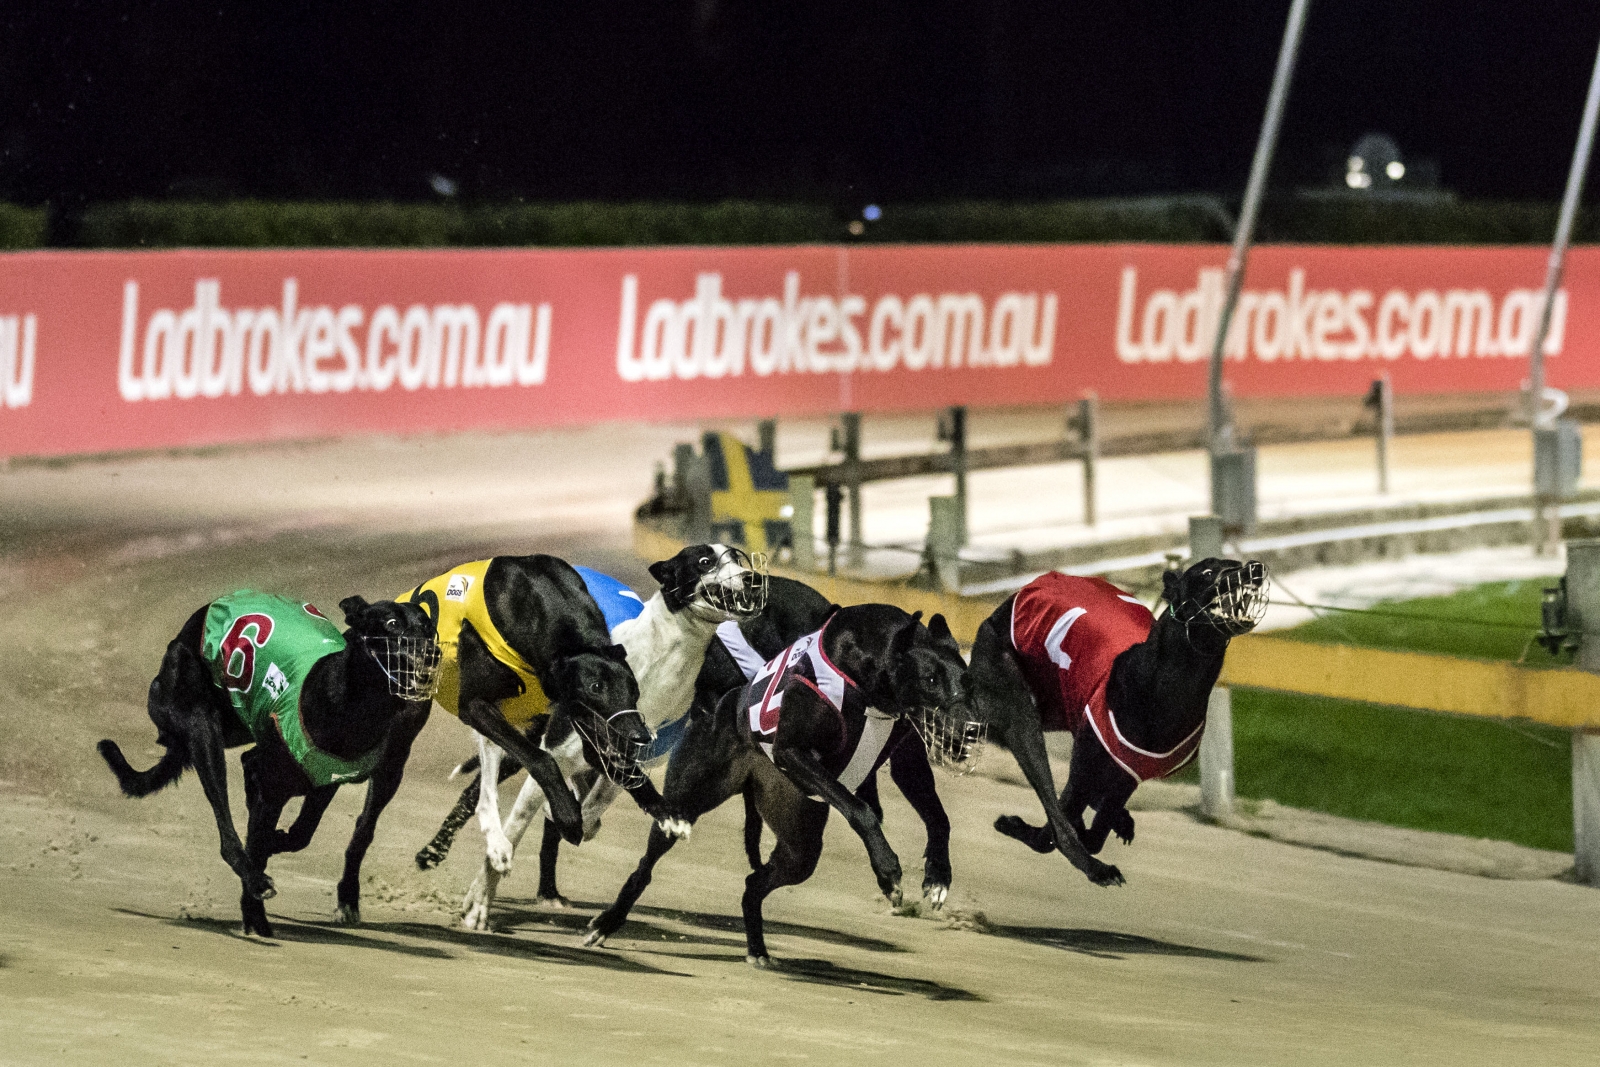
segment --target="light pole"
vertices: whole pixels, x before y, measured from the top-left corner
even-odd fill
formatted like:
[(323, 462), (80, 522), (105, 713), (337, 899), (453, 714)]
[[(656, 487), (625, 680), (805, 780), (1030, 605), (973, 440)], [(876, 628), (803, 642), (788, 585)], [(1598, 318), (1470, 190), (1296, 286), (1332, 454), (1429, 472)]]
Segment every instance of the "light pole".
[(1209, 367), (1208, 392), (1209, 413), (1208, 426), (1213, 512), (1236, 526), (1253, 523), (1255, 493), (1253, 452), (1243, 453), (1235, 445), (1233, 424), (1223, 395), (1223, 363), (1228, 332), (1239, 296), (1260, 205), (1276, 145), (1310, 0), (1292, 0), (1274, 77), (1227, 266), (1224, 303), (1218, 321)]

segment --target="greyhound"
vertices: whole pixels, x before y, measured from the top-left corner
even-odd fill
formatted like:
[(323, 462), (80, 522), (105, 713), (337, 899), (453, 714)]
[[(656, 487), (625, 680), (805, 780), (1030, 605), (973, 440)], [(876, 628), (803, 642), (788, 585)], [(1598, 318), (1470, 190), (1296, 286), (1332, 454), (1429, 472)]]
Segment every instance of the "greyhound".
[[(581, 571), (587, 587), (612, 624), (611, 635), (624, 649), (639, 685), (638, 709), (645, 722), (661, 730), (644, 759), (657, 758), (671, 749), (695, 693), (694, 685), (706, 651), (721, 624), (760, 613), (766, 598), (766, 575), (758, 562), (739, 549), (719, 544), (693, 545), (649, 567), (661, 590), (644, 603), (618, 582), (590, 571)], [(463, 922), (470, 929), (485, 930), (495, 892), (528, 825), (546, 805), (543, 784), (532, 776), (523, 784), (509, 817), (497, 829), (508, 850), (500, 864), (491, 846), (464, 903)], [(585, 837), (597, 833), (601, 816), (618, 795), (619, 785), (610, 776), (593, 774), (581, 751), (559, 754), (549, 744), (549, 727), (545, 727), (545, 748), (551, 750), (563, 770), (580, 784)], [(548, 878), (549, 901), (565, 903), (554, 887), (555, 860), (560, 838), (553, 823), (546, 819), (546, 842), (542, 852), (542, 891)], [(491, 770), (479, 776), (480, 811), (486, 794), (497, 794)], [(688, 824), (669, 818), (661, 825), (670, 834), (688, 834)], [(631, 790), (638, 801), (641, 789)]]
[[(913, 731), (924, 734), (931, 758), (968, 761), (981, 737), (981, 725), (968, 717), (967, 668), (942, 616), (935, 615), (927, 625), (892, 605), (864, 605), (839, 609), (823, 625), (770, 660), (745, 688), (725, 694), (713, 711), (696, 707), (667, 769), (665, 807), (690, 824), (737, 793), (747, 794), (778, 839), (771, 858), (747, 877), (743, 905), (748, 961), (762, 968), (770, 963), (763, 935), (762, 902), (776, 888), (805, 881), (816, 867), (829, 808), (836, 808), (864, 842), (880, 891), (898, 905), (902, 870), (873, 809), (854, 792)], [(676, 840), (657, 826), (651, 829), (647, 852), (611, 907), (593, 919), (583, 944), (596, 947), (618, 930), (651, 879), (654, 866)]]
[[(496, 557), (460, 565), (416, 587), (400, 599), (421, 607), (437, 624), (444, 656), (437, 702), (475, 731), (486, 784), (496, 782), (501, 752), (510, 752), (542, 787), (556, 824), (567, 841), (578, 843), (585, 834), (578, 801), (567, 786), (561, 763), (581, 759), (626, 787), (645, 811), (656, 812), (660, 797), (638, 764), (652, 737), (637, 709), (639, 688), (622, 646), (613, 644), (603, 615), (575, 568), (553, 556)], [(514, 849), (501, 831), (497, 790), (488, 784), (481, 790), (478, 811), (491, 862), (499, 871), (509, 869)], [(540, 736), (530, 737), (526, 729), (545, 713), (550, 714)]]
[[(771, 575), (764, 609), (750, 619), (722, 622), (707, 649), (695, 685), (694, 706), (712, 712), (722, 695), (745, 685), (768, 660), (797, 639), (820, 628), (836, 607), (812, 588), (796, 580)], [(926, 827), (923, 897), (936, 909), (942, 906), (952, 880), (949, 852), (950, 822), (937, 793), (934, 777), (924, 748), (919, 742), (894, 746), (889, 759), (890, 776), (915, 809)], [(417, 853), (416, 863), (424, 871), (438, 865), (448, 853), (457, 832), (472, 816), (480, 787), (476, 777), (465, 788), (433, 839)], [(545, 820), (541, 845), (537, 902), (562, 907), (569, 905), (557, 886), (557, 865), (561, 836), (552, 822)], [(762, 865), (759, 849), (763, 823), (753, 804), (747, 803), (745, 832), (747, 852), (752, 870)], [(520, 795), (503, 828), (508, 838), (516, 844), (536, 814)], [(498, 879), (487, 867), (475, 882), (469, 899), (490, 904)], [(868, 777), (856, 791), (881, 820), (876, 775)], [(515, 773), (517, 765), (505, 758), (500, 771), (502, 781)], [(475, 759), (457, 768), (457, 774), (476, 768)], [(581, 772), (580, 782), (594, 780), (593, 772)], [(694, 553), (694, 546), (674, 558), (681, 560)]]
[[(995, 740), (1013, 753), (1045, 809), (1047, 824), (1034, 827), (1013, 814), (998, 818), (994, 828), (1042, 853), (1058, 850), (1098, 886), (1121, 885), (1120, 870), (1095, 858), (1111, 833), (1131, 844), (1136, 826), (1125, 805), (1141, 781), (1171, 775), (1198, 751), (1210, 693), (1218, 677), (1230, 639), (1253, 630), (1267, 606), (1268, 580), (1262, 563), (1208, 558), (1162, 576), (1167, 609), (1157, 620), (1140, 602), (1103, 580), (1046, 573), (1003, 603), (980, 625), (972, 651), (971, 674), (974, 697)], [(1069, 730), (1075, 735), (1068, 781), (1058, 800), (1043, 742), (1044, 730)], [(1095, 808), (1093, 825), (1085, 826), (1084, 811)]]
[[(246, 591), (219, 598), (194, 612), (168, 646), (159, 672), (150, 685), (147, 708), (165, 752), (153, 769), (135, 772), (113, 740), (101, 740), (97, 746), (127, 796), (144, 797), (176, 781), (186, 768), (194, 768), (214, 812), (224, 860), (242, 881), (241, 910), (245, 932), (272, 937), (263, 902), (276, 893), (265, 866), (272, 855), (305, 848), (339, 785), (371, 779), (366, 803), (349, 845), (337, 894), (341, 920), (359, 922), (359, 870), (380, 813), (397, 789), (412, 742), (426, 720), (426, 703), (436, 687), (439, 652), (432, 621), (416, 607), (386, 601), (370, 604), (355, 595), (340, 602), (348, 629), (343, 634), (310, 603)], [(249, 825), (242, 845), (232, 821), (227, 792), (225, 748), (256, 742), (242, 755)], [(276, 826), (289, 798), (305, 796), (301, 810), (287, 833)]]

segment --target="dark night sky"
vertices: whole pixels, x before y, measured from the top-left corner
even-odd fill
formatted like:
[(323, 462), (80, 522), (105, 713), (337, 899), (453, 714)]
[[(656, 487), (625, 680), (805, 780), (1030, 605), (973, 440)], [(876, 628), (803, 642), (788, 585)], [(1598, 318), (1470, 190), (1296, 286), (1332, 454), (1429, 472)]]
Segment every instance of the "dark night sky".
[[(146, 196), (427, 197), (429, 174), (449, 175), (467, 196), (888, 198), (951, 195), (1087, 195), (1236, 190), (1243, 185), (1289, 0), (975, 0), (820, 0), (622, 0), (589, 2), (327, 4), (59, 1), (0, 5), (0, 197), (30, 202)], [(1563, 182), (1600, 27), (1600, 3), (1567, 0), (1315, 0), (1274, 177), (1280, 185), (1321, 183), (1361, 132), (1388, 131), (1408, 155), (1437, 159), (1443, 184), (1465, 197), (1556, 198)]]

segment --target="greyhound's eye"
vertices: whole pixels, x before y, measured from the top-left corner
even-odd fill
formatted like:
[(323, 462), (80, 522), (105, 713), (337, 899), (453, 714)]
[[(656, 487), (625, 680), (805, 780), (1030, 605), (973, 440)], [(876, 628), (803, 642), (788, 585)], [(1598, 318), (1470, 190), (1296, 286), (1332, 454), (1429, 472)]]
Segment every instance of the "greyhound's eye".
[(392, 632), (400, 630), (400, 623), (398, 619), (390, 616), (385, 623), (385, 629)]
[(597, 681), (595, 682), (591, 682), (589, 688), (591, 692), (598, 694), (601, 690), (601, 684)]
[(709, 570), (712, 566), (712, 559), (708, 556), (703, 556), (698, 561), (698, 565), (701, 570)]

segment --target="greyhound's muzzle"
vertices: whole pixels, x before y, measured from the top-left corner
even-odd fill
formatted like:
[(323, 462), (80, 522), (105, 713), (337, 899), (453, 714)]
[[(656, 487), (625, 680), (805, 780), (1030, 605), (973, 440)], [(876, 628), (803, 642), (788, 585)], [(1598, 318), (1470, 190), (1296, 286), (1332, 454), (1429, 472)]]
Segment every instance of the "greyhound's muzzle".
[(919, 706), (908, 716), (922, 739), (931, 765), (942, 767), (959, 777), (969, 774), (975, 770), (987, 733), (987, 723), (957, 717), (938, 707), (930, 706)]
[(634, 709), (625, 709), (603, 719), (596, 712), (589, 723), (580, 724), (574, 719), (574, 725), (592, 745), (600, 761), (599, 769), (615, 784), (625, 790), (631, 790), (643, 784), (647, 777), (641, 763), (650, 749), (650, 738), (640, 739), (625, 734), (613, 725), (613, 720), (622, 715), (637, 714)]
[(725, 546), (718, 554), (713, 569), (698, 579), (690, 604), (702, 604), (716, 613), (738, 619), (750, 619), (761, 613), (766, 605), (768, 593), (768, 556), (764, 553), (751, 554), (734, 546)]
[(385, 636), (362, 636), (363, 646), (386, 677), (390, 694), (409, 702), (431, 701), (439, 686), (442, 649), (434, 637)]
[(1264, 563), (1252, 560), (1218, 578), (1211, 598), (1199, 607), (1189, 621), (1204, 621), (1231, 639), (1252, 631), (1264, 616), (1270, 597), (1270, 578)]

